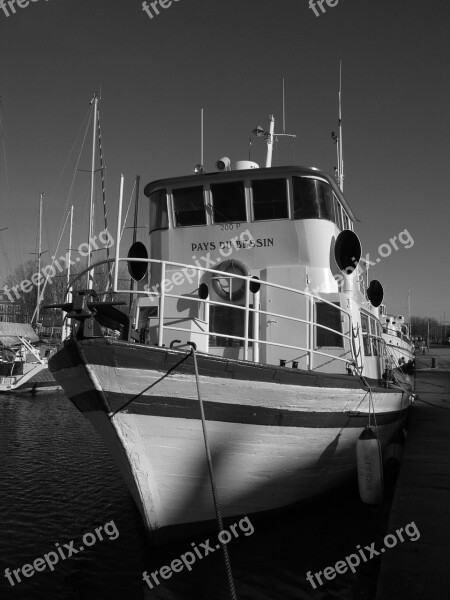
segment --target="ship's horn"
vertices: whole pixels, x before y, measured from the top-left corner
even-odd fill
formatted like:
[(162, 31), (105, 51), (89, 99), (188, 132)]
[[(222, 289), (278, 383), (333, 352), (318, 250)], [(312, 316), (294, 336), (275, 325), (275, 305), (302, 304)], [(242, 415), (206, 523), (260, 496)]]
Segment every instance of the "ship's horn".
[(335, 259), (338, 267), (344, 274), (349, 275), (355, 270), (360, 261), (362, 253), (361, 243), (357, 235), (351, 230), (342, 230), (336, 239), (334, 250)]
[(379, 281), (374, 279), (370, 283), (367, 289), (366, 295), (368, 299), (374, 307), (379, 307), (383, 300), (384, 294), (384, 290), (382, 285)]
[[(128, 261), (128, 271), (133, 280), (138, 282), (142, 280), (146, 276), (147, 272), (148, 262)], [(134, 242), (129, 250), (127, 257), (130, 258), (148, 259), (148, 254), (145, 245), (141, 242)]]

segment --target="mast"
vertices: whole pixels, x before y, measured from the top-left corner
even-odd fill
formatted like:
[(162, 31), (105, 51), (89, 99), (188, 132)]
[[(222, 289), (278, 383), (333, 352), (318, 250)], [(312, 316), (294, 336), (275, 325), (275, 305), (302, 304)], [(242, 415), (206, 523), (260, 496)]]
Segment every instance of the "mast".
[(72, 246), (72, 241), (73, 219), (73, 206), (72, 204), (69, 212), (70, 216), (69, 244), (68, 252), (67, 273), (67, 279), (66, 277), (67, 285), (67, 295), (69, 295), (70, 279), (71, 254)]
[(269, 115), (269, 130), (268, 134), (266, 138), (267, 145), (267, 149), (266, 162), (265, 167), (271, 167), (272, 165), (273, 142), (274, 134), (274, 126), (275, 120), (273, 115)]
[[(96, 92), (90, 104), (94, 103), (93, 131), (92, 140), (92, 151), (91, 174), (90, 204), (89, 217), (89, 228), (88, 243), (89, 251), (87, 259), (87, 267), (90, 268), (92, 261), (92, 255), (91, 242), (93, 235), (94, 198), (95, 163), (96, 137), (98, 102), (98, 96)], [(93, 279), (89, 270), (87, 273), (87, 288), (92, 290), (93, 284)]]
[(45, 196), (45, 192), (40, 194), (39, 209), (39, 222), (38, 245), (38, 267), (37, 271), (38, 275), (37, 282), (37, 294), (36, 317), (36, 325), (39, 321), (40, 311), (40, 300), (41, 302), (40, 293), (40, 283), (41, 263), (41, 259), (42, 231), (42, 217), (43, 197)]
[[(133, 225), (133, 245), (137, 240), (137, 235), (139, 202), (139, 196), (140, 176), (138, 175), (136, 176), (135, 195), (134, 220)], [(134, 281), (131, 276), (130, 285), (130, 291), (134, 291)], [(129, 306), (129, 310), (131, 311), (132, 301), (132, 294), (130, 294)]]
[(341, 191), (343, 191), (344, 185), (344, 172), (343, 149), (342, 122), (342, 59), (340, 62), (339, 88), (339, 121), (338, 154), (339, 158), (338, 167), (338, 180)]
[(408, 337), (411, 337), (411, 314), (410, 295), (410, 289), (408, 289)]
[[(72, 242), (73, 220), (73, 206), (72, 204), (69, 211), (70, 217), (69, 241), (68, 254), (67, 268), (66, 281), (66, 295), (64, 299), (66, 301), (71, 301), (70, 278), (71, 255), (72, 247)], [(69, 337), (71, 328), (69, 321), (66, 317), (64, 326), (61, 331), (61, 341)]]
[(202, 107), (201, 110), (201, 150), (200, 155), (201, 153), (200, 160), (200, 165), (204, 167), (204, 112)]

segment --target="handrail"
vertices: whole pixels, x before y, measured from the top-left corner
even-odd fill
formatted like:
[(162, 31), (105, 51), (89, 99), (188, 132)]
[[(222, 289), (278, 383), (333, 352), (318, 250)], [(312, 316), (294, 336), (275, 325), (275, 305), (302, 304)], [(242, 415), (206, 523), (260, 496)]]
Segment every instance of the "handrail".
[[(235, 274), (230, 274), (229, 272), (211, 269), (195, 265), (157, 259), (143, 258), (122, 257), (117, 259), (117, 262), (140, 262), (170, 265), (184, 268), (185, 269), (194, 269), (197, 271), (208, 273), (216, 273), (220, 275), (250, 281), (254, 281), (252, 275), (246, 276)], [(341, 307), (337, 307), (334, 303), (329, 301), (318, 295), (305, 290), (301, 290), (262, 280), (257, 280), (260, 284), (303, 295), (308, 296), (326, 303), (347, 315), (351, 318), (350, 312)], [(128, 289), (121, 290), (116, 288), (114, 292), (149, 296), (152, 295), (159, 296), (158, 292), (153, 292), (145, 290), (135, 290), (131, 291)], [(97, 264), (101, 264), (109, 261), (102, 261)], [(97, 265), (91, 265), (92, 268)]]
[[(114, 259), (104, 260), (94, 263), (77, 276), (74, 282), (88, 271), (103, 264), (114, 262), (117, 270), (119, 262), (140, 262), (157, 264), (161, 265), (161, 276), (158, 286), (161, 291), (118, 289), (118, 279), (116, 273), (113, 293), (123, 293), (148, 297), (154, 297), (159, 299), (159, 310), (158, 345), (162, 347), (164, 330), (172, 330), (181, 332), (192, 333), (192, 330), (180, 327), (169, 326), (164, 324), (164, 311), (166, 298), (190, 300), (208, 307), (212, 305), (231, 306), (236, 309), (245, 311), (244, 324), (245, 336), (236, 336), (229, 334), (221, 334), (210, 331), (208, 318), (208, 331), (196, 331), (196, 334), (219, 337), (238, 340), (244, 342), (244, 360), (248, 360), (249, 343), (285, 348), (305, 352), (309, 358), (308, 369), (312, 369), (312, 356), (318, 355), (347, 363), (352, 363), (356, 361), (351, 335), (352, 327), (352, 320), (351, 313), (345, 309), (322, 297), (306, 290), (301, 290), (262, 280), (257, 281), (262, 286), (267, 286), (300, 295), (309, 301), (308, 318), (306, 319), (250, 307), (250, 282), (254, 281), (251, 275), (245, 276), (195, 265), (157, 259), (130, 257), (117, 257)], [(184, 270), (190, 269), (202, 273), (210, 273), (225, 277), (245, 280), (245, 305), (239, 305), (229, 302), (223, 302), (195, 297), (167, 293), (161, 283), (166, 280), (166, 265), (180, 268)], [(307, 347), (298, 346), (248, 337), (248, 331), (251, 313), (258, 315), (273, 316), (295, 322), (301, 323), (307, 326)], [(350, 341), (349, 348), (345, 353), (351, 356), (346, 358), (324, 352), (313, 347), (313, 333), (315, 327), (337, 334), (341, 338)], [(315, 300), (328, 304), (348, 318), (348, 334), (315, 322), (311, 311)]]
[[(181, 332), (192, 333), (192, 331), (183, 327), (164, 324), (165, 302), (167, 298), (190, 300), (199, 304), (204, 304), (208, 312), (211, 305), (228, 306), (244, 311), (244, 336), (238, 336), (216, 333), (209, 330), (209, 318), (207, 319), (208, 327), (207, 331), (195, 331), (199, 335), (216, 337), (232, 339), (243, 342), (244, 360), (248, 360), (249, 344), (282, 347), (304, 352), (308, 357), (308, 368), (312, 370), (312, 356), (319, 355), (347, 363), (355, 361), (351, 335), (352, 327), (352, 317), (349, 311), (318, 295), (306, 290), (301, 290), (262, 280), (257, 281), (260, 285), (277, 289), (302, 296), (305, 300), (309, 300), (306, 319), (296, 317), (262, 309), (258, 307), (250, 307), (250, 284), (253, 280), (251, 275), (240, 275), (214, 269), (172, 261), (166, 261), (162, 259), (115, 257), (116, 269), (120, 262), (141, 262), (149, 264), (157, 264), (161, 266), (160, 280), (152, 290), (122, 290), (115, 286), (114, 292), (131, 294), (139, 296), (152, 297), (159, 300), (158, 329), (158, 345), (162, 347), (164, 336), (164, 330), (172, 330)], [(166, 267), (173, 267), (178, 268), (192, 279), (194, 273), (201, 274), (207, 273), (221, 277), (244, 280), (245, 288), (245, 305), (239, 305), (229, 302), (224, 302), (170, 293), (166, 291)], [(256, 318), (262, 316), (272, 316), (303, 324), (307, 327), (307, 347), (281, 343), (257, 338), (251, 338), (248, 334), (251, 313)], [(343, 354), (350, 354), (346, 358), (321, 351), (313, 347), (314, 327), (337, 334), (340, 338), (349, 342), (349, 349)], [(339, 331), (314, 321), (313, 310), (315, 300), (330, 305), (346, 318), (348, 327), (345, 331)]]

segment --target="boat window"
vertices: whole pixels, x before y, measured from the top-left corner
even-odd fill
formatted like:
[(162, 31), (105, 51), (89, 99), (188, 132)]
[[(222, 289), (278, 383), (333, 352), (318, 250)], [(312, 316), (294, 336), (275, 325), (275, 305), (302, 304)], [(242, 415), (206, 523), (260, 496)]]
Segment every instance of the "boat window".
[(343, 347), (341, 314), (339, 308), (338, 310), (339, 303), (335, 303), (337, 307), (336, 307), (324, 302), (317, 302), (315, 306), (316, 310), (316, 324), (325, 326), (336, 331), (334, 332), (316, 326), (316, 347), (325, 346)]
[[(210, 331), (214, 333), (223, 335), (210, 335), (210, 340), (209, 345), (216, 347), (240, 347), (244, 345), (244, 340), (238, 340), (224, 336), (229, 335), (240, 337), (244, 337), (245, 325), (245, 311), (229, 305), (212, 305), (210, 308)], [(249, 319), (249, 337), (253, 337), (252, 328), (252, 319)], [(249, 342), (249, 347), (253, 345)]]
[(361, 327), (362, 331), (363, 339), (364, 352), (365, 356), (372, 356), (372, 350), (369, 333), (369, 319), (367, 315), (361, 313)]
[(223, 183), (211, 184), (214, 221), (216, 223), (246, 221), (247, 219), (246, 213), (245, 192), (244, 182), (242, 181)]
[(348, 217), (348, 216), (344, 210), (343, 213), (343, 217), (344, 225), (344, 229), (350, 229), (350, 221)]
[(341, 207), (339, 201), (335, 195), (333, 195), (334, 201), (335, 214), (336, 220), (336, 224), (341, 231), (343, 228), (342, 212)]
[(168, 220), (167, 197), (166, 189), (160, 189), (151, 193), (149, 198), (150, 202), (150, 233), (155, 230), (168, 229)]
[(381, 354), (380, 340), (377, 337), (377, 329), (376, 325), (377, 323), (375, 319), (371, 317), (370, 320), (370, 325), (371, 339), (373, 355), (376, 356), (380, 356)]
[(204, 204), (203, 187), (201, 186), (196, 186), (194, 187), (174, 189), (172, 192), (173, 196), (176, 225), (179, 226), (206, 225), (206, 216)]
[(333, 191), (330, 185), (323, 181), (310, 178), (293, 176), (293, 183), (294, 207), (294, 219), (320, 218), (334, 221)]
[(287, 186), (286, 179), (261, 179), (261, 180), (252, 180), (253, 202), (254, 220), (284, 219), (288, 218), (288, 209)]

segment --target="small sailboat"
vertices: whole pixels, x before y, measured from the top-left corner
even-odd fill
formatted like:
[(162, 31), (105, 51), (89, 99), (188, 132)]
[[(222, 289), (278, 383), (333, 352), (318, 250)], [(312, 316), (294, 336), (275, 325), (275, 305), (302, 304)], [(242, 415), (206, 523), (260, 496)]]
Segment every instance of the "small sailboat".
[[(71, 335), (49, 362), (49, 368), (75, 406), (91, 421), (116, 461), (140, 509), (147, 528), (152, 531), (214, 519), (214, 507), (204, 449), (204, 430), (208, 435), (218, 494), (224, 517), (265, 512), (322, 494), (356, 474), (356, 442), (373, 416), (377, 438), (384, 449), (403, 427), (412, 399), (411, 391), (384, 378), (386, 354), (379, 308), (383, 298), (381, 283), (366, 287), (360, 266), (361, 244), (354, 230), (355, 214), (343, 193), (342, 133), (340, 137), (338, 180), (313, 167), (271, 165), (275, 120), (271, 117), (268, 131), (258, 128), (268, 143), (265, 168), (251, 161), (217, 160), (215, 172), (205, 173), (203, 165), (195, 167), (195, 174), (154, 181), (145, 187), (150, 213), (150, 230), (147, 242), (134, 241), (125, 256), (121, 249), (123, 178), (121, 184), (114, 266), (115, 293), (131, 293), (119, 286), (119, 267), (126, 263), (135, 284), (130, 318), (111, 301), (105, 303), (93, 289), (82, 290), (62, 306), (76, 325)], [(105, 328), (116, 330), (116, 336), (105, 335)]]
[(32, 327), (28, 324), (16, 323), (0, 323), (0, 392), (23, 391), (54, 388), (58, 387), (47, 368), (48, 356), (42, 356), (39, 348), (35, 346), (39, 339)]

